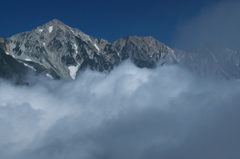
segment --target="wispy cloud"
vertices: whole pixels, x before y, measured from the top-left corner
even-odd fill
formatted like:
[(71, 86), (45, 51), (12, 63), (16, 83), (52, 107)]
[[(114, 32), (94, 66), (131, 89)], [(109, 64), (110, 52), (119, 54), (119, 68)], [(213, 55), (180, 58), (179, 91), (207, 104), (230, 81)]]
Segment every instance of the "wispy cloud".
[(210, 79), (198, 79), (186, 71), (174, 66), (167, 66), (159, 67), (153, 70), (137, 68), (129, 62), (124, 63), (109, 74), (100, 73), (88, 70), (80, 73), (77, 80), (72, 82), (48, 80), (42, 77), (31, 77), (34, 82), (31, 86), (14, 86), (4, 81), (0, 81), (0, 158), (9, 159), (24, 159), (28, 158), (35, 159), (75, 159), (79, 158), (92, 159), (121, 159), (140, 158), (144, 159), (167, 158), (171, 159), (182, 158), (227, 158), (239, 158), (240, 130), (239, 126), (240, 117), (239, 100), (240, 89), (238, 81), (214, 81)]

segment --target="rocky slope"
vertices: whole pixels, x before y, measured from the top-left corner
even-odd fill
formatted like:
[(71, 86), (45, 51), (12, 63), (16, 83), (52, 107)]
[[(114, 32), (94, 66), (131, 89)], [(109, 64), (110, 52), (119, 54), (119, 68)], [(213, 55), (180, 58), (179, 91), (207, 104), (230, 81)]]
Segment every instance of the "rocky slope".
[(213, 76), (219, 78), (231, 79), (232, 78), (239, 79), (240, 77), (240, 53), (224, 47), (214, 44), (207, 43), (196, 48), (189, 50), (190, 51), (175, 50), (175, 55), (176, 53), (178, 60), (179, 58), (179, 64), (188, 68), (199, 75), (204, 76)]
[(164, 44), (151, 37), (126, 36), (112, 43), (110, 43), (106, 40), (90, 36), (75, 28), (70, 27), (58, 20), (55, 19), (30, 31), (18, 34), (6, 39), (0, 37), (0, 77), (8, 78), (14, 78), (21, 82), (29, 67), (37, 73), (43, 72), (47, 76), (54, 79), (75, 79), (78, 71), (87, 67), (102, 72), (110, 72), (116, 66), (122, 63), (125, 59), (130, 59), (136, 66), (141, 67), (154, 68), (156, 64), (173, 63), (177, 63), (181, 66), (186, 67), (200, 76), (213, 76), (227, 79), (234, 78), (240, 79), (240, 53), (214, 44), (210, 44), (202, 45), (189, 51), (173, 50)]
[(21, 63), (38, 72), (44, 72), (48, 76), (55, 79), (59, 78), (68, 79), (75, 79), (77, 71), (86, 67), (90, 67), (92, 69), (105, 72), (109, 72), (117, 65), (118, 65), (127, 59), (131, 59), (138, 67), (154, 67), (157, 62), (162, 59), (166, 59), (165, 61), (172, 63), (176, 60), (173, 50), (164, 44), (151, 37), (126, 36), (110, 44), (107, 40), (92, 37), (75, 28), (71, 28), (60, 21), (55, 19), (28, 32), (21, 33), (13, 36), (7, 39), (2, 39), (1, 45), (6, 54), (11, 56)]

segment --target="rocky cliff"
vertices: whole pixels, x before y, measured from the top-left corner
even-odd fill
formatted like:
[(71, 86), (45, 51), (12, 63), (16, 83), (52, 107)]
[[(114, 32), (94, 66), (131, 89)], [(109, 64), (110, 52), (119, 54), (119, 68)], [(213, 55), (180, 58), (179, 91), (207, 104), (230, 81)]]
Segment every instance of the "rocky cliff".
[(2, 40), (2, 49), (9, 55), (21, 63), (38, 72), (44, 72), (48, 76), (55, 79), (59, 78), (68, 79), (75, 79), (78, 70), (88, 67), (95, 70), (105, 72), (110, 72), (113, 68), (127, 59), (131, 59), (138, 67), (154, 67), (156, 63), (162, 59), (164, 59), (170, 63), (176, 60), (173, 50), (164, 44), (151, 37), (126, 36), (110, 44), (108, 41), (90, 36), (75, 28), (71, 28), (60, 21), (55, 19), (30, 31), (18, 34), (6, 39)]
[(186, 51), (176, 49), (175, 51), (152, 37), (126, 36), (110, 43), (106, 40), (87, 35), (78, 29), (69, 27), (59, 20), (55, 19), (30, 31), (17, 34), (9, 38), (0, 38), (0, 77), (21, 79), (29, 68), (38, 73), (43, 73), (47, 76), (54, 79), (75, 79), (78, 71), (86, 68), (87, 67), (102, 72), (109, 72), (125, 60), (130, 59), (136, 66), (141, 67), (153, 68), (158, 64), (162, 65), (166, 63), (176, 63), (192, 71), (201, 76), (214, 76), (227, 79), (234, 78), (240, 79), (240, 53), (214, 44), (206, 44), (190, 50)]

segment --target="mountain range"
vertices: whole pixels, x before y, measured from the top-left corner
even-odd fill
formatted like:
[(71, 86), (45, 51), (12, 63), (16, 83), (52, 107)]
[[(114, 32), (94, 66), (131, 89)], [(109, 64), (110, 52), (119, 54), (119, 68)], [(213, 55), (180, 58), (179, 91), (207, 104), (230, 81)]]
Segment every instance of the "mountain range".
[(55, 19), (30, 31), (17, 34), (7, 38), (0, 38), (0, 77), (8, 79), (14, 79), (19, 83), (24, 83), (23, 78), (30, 69), (36, 72), (37, 74), (42, 73), (48, 77), (54, 79), (60, 79), (72, 80), (76, 79), (77, 72), (88, 67), (94, 70), (108, 73), (127, 59), (131, 60), (136, 66), (141, 67), (153, 68), (157, 65), (172, 64), (176, 64), (187, 68), (201, 76), (214, 76), (227, 79), (236, 78), (240, 78), (240, 54), (236, 51), (213, 44), (206, 44), (190, 50), (186, 51), (171, 48), (152, 37), (126, 36), (119, 39), (111, 43), (104, 39), (94, 37), (86, 34), (76, 28), (71, 28), (60, 21)]

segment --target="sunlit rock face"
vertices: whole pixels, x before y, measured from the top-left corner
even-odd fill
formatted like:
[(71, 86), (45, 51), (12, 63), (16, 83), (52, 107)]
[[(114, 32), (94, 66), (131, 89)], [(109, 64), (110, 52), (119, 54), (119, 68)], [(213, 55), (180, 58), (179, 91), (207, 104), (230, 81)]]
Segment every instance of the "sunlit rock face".
[(4, 51), (8, 54), (35, 71), (39, 72), (43, 71), (54, 78), (75, 79), (78, 70), (88, 67), (95, 70), (103, 72), (110, 72), (113, 68), (127, 59), (131, 59), (138, 67), (154, 67), (157, 62), (163, 58), (168, 59), (169, 62), (175, 61), (174, 52), (164, 44), (151, 37), (126, 36), (110, 44), (107, 40), (92, 37), (75, 28), (70, 27), (58, 20), (55, 19), (28, 32), (21, 33), (4, 40)]
[(129, 58), (139, 67), (146, 67), (150, 68), (155, 67), (156, 63), (163, 59), (167, 62), (172, 63), (176, 61), (176, 57), (175, 56), (174, 51), (164, 44), (151, 37), (126, 36), (114, 42), (113, 42), (111, 47), (119, 53), (121, 57), (121, 61)]
[[(0, 42), (2, 66), (0, 71), (2, 77), (12, 76), (16, 73), (20, 77), (24, 69), (11, 71), (7, 71), (6, 64), (3, 66), (4, 63), (8, 63), (10, 68), (22, 68), (27, 67), (37, 73), (42, 73), (51, 78), (56, 79), (76, 79), (77, 73), (80, 70), (87, 68), (98, 71), (108, 73), (127, 59), (131, 60), (135, 65), (141, 68), (145, 67), (149, 68), (153, 68), (157, 65), (170, 64), (178, 64), (189, 69), (200, 76), (213, 76), (227, 79), (234, 78), (240, 78), (240, 68), (239, 66), (240, 56), (238, 52), (213, 44), (206, 44), (187, 51), (177, 50), (179, 49), (174, 50), (150, 36), (146, 37), (132, 36), (126, 36), (111, 43), (103, 39), (93, 37), (84, 33), (78, 29), (69, 27), (59, 20), (55, 19), (30, 31), (17, 34), (9, 38), (0, 38)], [(19, 65), (24, 66), (24, 67), (17, 66)]]

